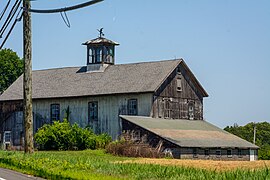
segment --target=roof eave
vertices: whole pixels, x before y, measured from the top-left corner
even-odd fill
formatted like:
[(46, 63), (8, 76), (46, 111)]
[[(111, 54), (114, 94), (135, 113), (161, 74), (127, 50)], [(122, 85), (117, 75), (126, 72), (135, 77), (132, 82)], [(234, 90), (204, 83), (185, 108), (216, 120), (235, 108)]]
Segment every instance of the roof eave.
[(185, 69), (186, 68), (187, 69), (191, 76), (190, 76), (193, 80), (201, 92), (203, 96), (204, 97), (208, 97), (209, 96), (205, 89), (203, 87), (195, 76), (187, 65), (184, 60), (180, 63), (183, 63)]

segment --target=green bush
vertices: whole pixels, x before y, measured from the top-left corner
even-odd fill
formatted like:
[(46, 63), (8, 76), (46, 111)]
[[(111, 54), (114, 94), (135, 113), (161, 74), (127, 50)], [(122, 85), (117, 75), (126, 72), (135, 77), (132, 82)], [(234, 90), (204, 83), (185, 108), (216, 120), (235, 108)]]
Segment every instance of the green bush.
[(47, 124), (40, 128), (34, 137), (39, 149), (42, 150), (77, 150), (92, 149), (105, 148), (106, 145), (110, 142), (111, 142), (111, 138), (110, 136), (106, 134), (102, 134), (98, 135), (94, 134), (92, 130), (87, 127), (88, 128), (83, 128), (79, 127), (76, 123), (72, 125), (66, 120), (64, 120), (64, 122), (55, 121), (52, 125)]

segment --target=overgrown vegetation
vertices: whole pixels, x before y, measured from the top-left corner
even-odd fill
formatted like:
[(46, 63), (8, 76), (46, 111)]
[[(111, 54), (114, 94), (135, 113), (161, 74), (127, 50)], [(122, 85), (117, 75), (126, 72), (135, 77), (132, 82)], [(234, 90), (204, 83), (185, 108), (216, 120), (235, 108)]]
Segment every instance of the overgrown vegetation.
[[(101, 150), (87, 150), (85, 151), (51, 151), (37, 152), (33, 154), (25, 154), (21, 152), (14, 152), (0, 151), (0, 166), (43, 177), (49, 179), (188, 179), (193, 180), (202, 179), (200, 180), (209, 179), (243, 179), (247, 180), (252, 179), (269, 179), (270, 177), (269, 169), (266, 167), (262, 169), (254, 170), (236, 170), (223, 172), (206, 170), (189, 167), (173, 166), (174, 165), (165, 166), (161, 165), (145, 164), (131, 163), (134, 158), (116, 157), (105, 153)], [(125, 160), (130, 160), (130, 163), (124, 163)]]
[(42, 150), (76, 150), (93, 149), (104, 148), (111, 141), (111, 137), (106, 134), (102, 134), (98, 135), (94, 134), (92, 130), (88, 127), (84, 128), (79, 127), (76, 123), (72, 125), (66, 120), (62, 121), (64, 122), (55, 121), (52, 125), (46, 124), (38, 130), (34, 137), (39, 149)]
[[(258, 152), (258, 158), (262, 160), (270, 160), (270, 124), (266, 122), (261, 122), (263, 123), (256, 123), (256, 140), (255, 144), (260, 147), (259, 151)], [(249, 123), (244, 126), (239, 126), (236, 124), (235, 124), (232, 126), (228, 126), (223, 129), (246, 140), (253, 143), (254, 127), (255, 124), (253, 123)]]
[(164, 153), (160, 152), (156, 149), (155, 149), (150, 146), (146, 144), (133, 142), (131, 141), (125, 141), (123, 138), (123, 140), (111, 142), (106, 148), (106, 152), (111, 154), (119, 156), (132, 157), (139, 157), (158, 158), (165, 157)]
[(10, 49), (4, 49), (0, 50), (0, 90), (0, 94), (12, 84), (23, 72), (23, 61), (19, 58), (17, 54)]

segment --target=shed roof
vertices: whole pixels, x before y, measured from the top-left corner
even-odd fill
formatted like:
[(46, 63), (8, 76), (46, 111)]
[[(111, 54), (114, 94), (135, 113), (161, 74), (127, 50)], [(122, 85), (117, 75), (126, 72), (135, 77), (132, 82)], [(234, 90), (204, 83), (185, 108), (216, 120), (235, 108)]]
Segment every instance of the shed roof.
[(184, 120), (166, 119), (146, 117), (136, 116), (127, 116), (121, 115), (120, 117), (155, 134), (173, 143), (182, 147), (198, 147), (213, 148), (217, 147), (224, 148), (251, 148), (255, 149), (259, 148), (259, 147), (230, 133), (215, 126), (203, 120)]
[[(80, 67), (72, 67), (33, 71), (33, 99), (48, 98), (71, 97), (114, 94), (129, 93), (153, 92), (179, 64), (183, 60), (179, 59), (177, 60), (171, 60), (139, 63), (115, 65), (108, 66), (104, 72), (86, 72), (86, 66)], [(20, 100), (23, 99), (23, 74), (0, 96), (0, 101)]]

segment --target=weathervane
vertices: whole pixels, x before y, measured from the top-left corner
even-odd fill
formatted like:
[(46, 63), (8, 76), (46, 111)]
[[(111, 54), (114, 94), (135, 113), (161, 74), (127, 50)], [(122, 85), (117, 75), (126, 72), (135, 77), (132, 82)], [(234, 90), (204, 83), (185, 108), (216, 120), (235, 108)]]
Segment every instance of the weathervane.
[(96, 30), (99, 32), (99, 36), (101, 39), (103, 35), (104, 37), (103, 28), (98, 29)]

